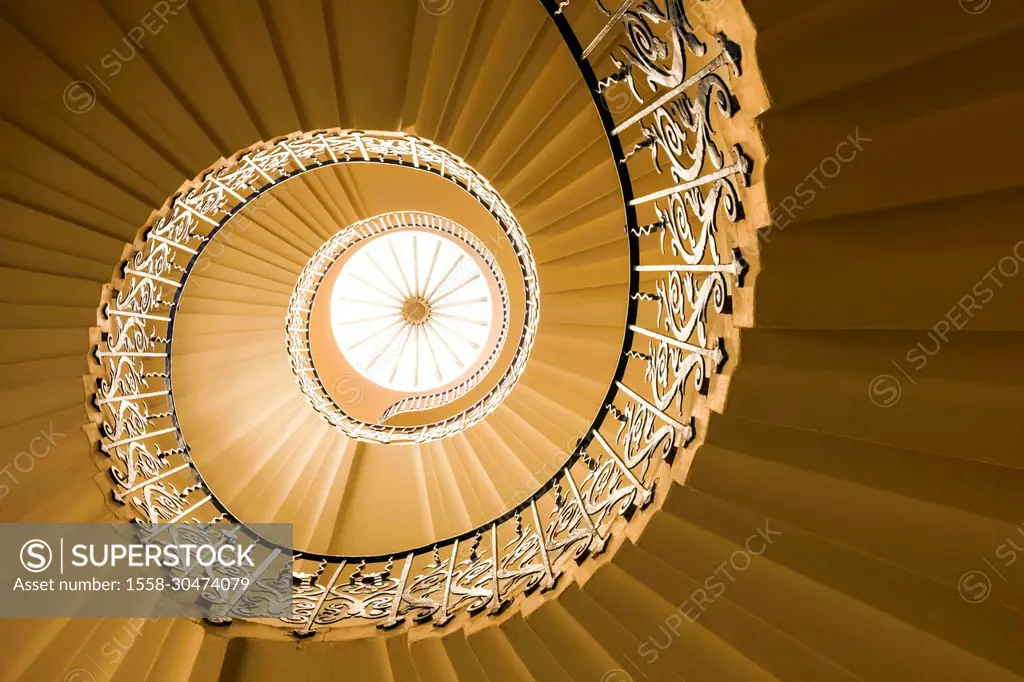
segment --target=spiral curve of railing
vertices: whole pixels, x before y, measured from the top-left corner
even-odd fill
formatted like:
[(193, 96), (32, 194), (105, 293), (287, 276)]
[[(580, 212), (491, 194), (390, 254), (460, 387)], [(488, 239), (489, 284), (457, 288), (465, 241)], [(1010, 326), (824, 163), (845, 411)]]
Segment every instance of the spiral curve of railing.
[[(699, 434), (694, 412), (730, 358), (723, 331), (731, 326), (731, 292), (743, 286), (747, 265), (731, 236), (744, 215), (739, 189), (749, 184), (752, 163), (741, 147), (721, 138), (713, 122), (732, 117), (739, 108), (727, 79), (740, 77), (741, 50), (725, 36), (699, 35), (688, 20), (683, 0), (627, 0), (610, 12), (597, 0), (541, 0), (572, 54), (601, 117), (620, 182), (630, 254), (629, 302), (620, 360), (599, 414), (560, 468), (538, 490), (525, 492), (505, 513), (471, 531), (424, 546), (382, 556), (334, 556), (280, 548), (295, 553), (293, 574), (268, 578), (292, 581), (293, 611), (274, 623), (301, 639), (344, 623), (372, 623), (385, 630), (406, 623), (446, 626), (461, 614), (500, 614), (520, 596), (553, 589), (574, 565), (603, 552), (636, 511), (649, 506), (678, 449), (688, 447)], [(213, 170), (172, 198), (141, 236), (142, 245), (127, 245), (120, 274), (104, 291), (87, 389), (93, 408), (94, 438), (110, 461), (111, 495), (137, 523), (236, 521), (197, 472), (174, 415), (169, 348), (178, 294), (204, 243), (245, 203), (284, 177), (303, 172), (343, 153), (369, 155), (358, 134), (350, 150), (332, 144), (324, 133), (312, 133), (248, 154), (229, 172)], [(565, 12), (584, 3), (594, 3), (607, 18), (604, 27), (583, 46)], [(649, 171), (652, 163), (661, 188), (634, 196), (634, 180)], [(590, 60), (605, 41), (620, 28), (626, 37), (600, 64)], [(617, 121), (608, 93), (629, 93), (631, 115)], [(641, 262), (642, 247), (657, 239), (659, 256), (654, 262)]]

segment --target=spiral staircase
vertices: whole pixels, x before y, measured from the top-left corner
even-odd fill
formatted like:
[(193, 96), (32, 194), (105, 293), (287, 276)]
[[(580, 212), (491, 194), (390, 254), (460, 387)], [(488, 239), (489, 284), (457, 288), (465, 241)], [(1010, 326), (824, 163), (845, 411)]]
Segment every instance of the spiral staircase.
[[(646, 680), (973, 681), (1024, 680), (1024, 463), (1021, 441), (1024, 234), (1014, 204), (1024, 198), (1023, 72), (1024, 6), (1016, 0), (636, 0), (168, 1), (0, 1), (3, 169), (0, 173), (0, 522), (220, 521), (293, 523), (295, 612), (285, 618), (0, 621), (0, 680), (296, 680), (628, 682)], [(329, 281), (315, 260), (334, 236), (389, 214), (465, 237), (502, 276), (508, 296), (494, 295), (496, 350), (430, 399), (380, 392), (335, 352), (310, 293)]]

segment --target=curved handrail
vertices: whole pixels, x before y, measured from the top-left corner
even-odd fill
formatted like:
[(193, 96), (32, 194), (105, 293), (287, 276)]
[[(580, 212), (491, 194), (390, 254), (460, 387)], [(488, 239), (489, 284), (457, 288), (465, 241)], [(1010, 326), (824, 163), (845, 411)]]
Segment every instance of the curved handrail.
[[(354, 418), (339, 406), (326, 390), (315, 365), (310, 346), (311, 312), (321, 284), (329, 269), (346, 252), (365, 240), (394, 229), (413, 227), (439, 231), (458, 239), (481, 258), (497, 283), (502, 314), (498, 336), (484, 365), (458, 386), (436, 394), (446, 397), (435, 406), (457, 399), (473, 388), (494, 364), (501, 352), (509, 330), (510, 307), (507, 286), (496, 260), (484, 244), (465, 228), (441, 216), (420, 212), (390, 212), (359, 221), (338, 232), (315, 252), (301, 271), (289, 301), (286, 323), (286, 348), (297, 383), (312, 405), (327, 421), (351, 437), (384, 442), (401, 442), (403, 438), (423, 442), (452, 434), (447, 424), (461, 424), (465, 428), (487, 415), (500, 401), (487, 402), (491, 393), (506, 396), (519, 376), (510, 370), (503, 373), (487, 396), (442, 422), (403, 427), (384, 426), (383, 422), (390, 416), (404, 410), (394, 408), (404, 406), (405, 398), (390, 406), (375, 424)], [(535, 334), (535, 327), (523, 331), (517, 347), (517, 353), (527, 357)], [(526, 316), (524, 325), (536, 324), (536, 317)], [(420, 400), (425, 396), (415, 396), (411, 400)]]
[[(347, 620), (365, 620), (387, 629), (406, 621), (444, 626), (461, 613), (501, 613), (517, 595), (553, 588), (572, 563), (601, 552), (632, 512), (653, 502), (655, 486), (676, 452), (697, 437), (694, 409), (728, 359), (722, 330), (731, 312), (730, 289), (742, 286), (747, 266), (737, 248), (725, 249), (733, 261), (723, 263), (717, 244), (728, 226), (745, 218), (737, 186), (748, 183), (752, 164), (737, 144), (730, 149), (711, 123), (712, 116), (730, 118), (737, 109), (724, 74), (739, 77), (740, 51), (723, 36), (700, 36), (687, 19), (682, 0), (645, 0), (642, 13), (627, 3), (615, 15), (606, 11), (606, 27), (582, 49), (566, 13), (576, 10), (581, 0), (541, 0), (576, 61), (598, 109), (618, 173), (625, 208), (630, 254), (629, 303), (621, 357), (600, 412), (555, 473), (503, 514), (470, 531), (406, 551), (376, 556), (337, 556), (296, 551), (293, 598), (298, 610), (284, 621), (299, 638)], [(239, 200), (261, 168), (254, 163), (237, 177), (207, 176), (175, 197), (145, 233), (143, 246), (131, 252), (102, 309), (106, 328), (95, 347), (97, 388), (91, 399), (99, 415), (101, 448), (113, 461), (114, 496), (145, 522), (167, 522), (200, 515), (233, 518), (195, 470), (174, 416), (169, 349), (158, 344), (170, 338), (179, 289), (171, 293), (166, 277), (184, 258), (192, 268), (204, 243), (234, 214), (230, 210), (204, 235), (202, 213), (207, 192), (234, 193)], [(633, 195), (632, 178), (648, 171), (638, 152), (648, 149), (663, 186), (639, 197)], [(627, 40), (598, 68), (608, 75), (599, 79), (589, 55), (623, 23)], [(151, 383), (164, 382), (168, 411), (150, 412)], [(659, 239), (661, 256), (650, 262), (640, 262), (640, 240)], [(707, 45), (717, 38), (721, 47), (700, 69), (688, 69), (688, 56), (706, 57)], [(287, 140), (278, 152), (305, 171), (302, 153)], [(631, 96), (633, 105), (615, 112), (606, 95), (611, 91)], [(655, 328), (642, 324), (641, 304), (658, 314)], [(631, 363), (639, 363), (645, 380), (636, 382)], [(640, 140), (625, 152), (622, 134)], [(153, 372), (152, 363), (162, 363), (165, 372)], [(368, 154), (359, 144), (349, 154)]]
[[(405, 397), (386, 408), (379, 420), (381, 424), (397, 414), (434, 409), (452, 403), (470, 392), (490, 373), (502, 353), (504, 341), (509, 331), (509, 300), (500, 269), (494, 256), (484, 247), (471, 247), (480, 256), (495, 278), (501, 283), (499, 289), (503, 314), (497, 342), (482, 365), (463, 381), (442, 391), (427, 394)], [(535, 301), (526, 305), (536, 305)]]

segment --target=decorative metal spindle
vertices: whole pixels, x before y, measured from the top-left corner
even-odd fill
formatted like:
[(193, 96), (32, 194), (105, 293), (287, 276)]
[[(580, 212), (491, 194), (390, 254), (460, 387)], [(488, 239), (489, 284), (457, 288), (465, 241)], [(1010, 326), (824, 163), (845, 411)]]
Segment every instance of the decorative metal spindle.
[(141, 434), (110, 443), (105, 442), (101, 442), (101, 447), (105, 452), (109, 452), (118, 446), (141, 441), (161, 435), (178, 432), (175, 427), (171, 427), (155, 431)]
[(242, 195), (238, 194), (235, 190), (219, 181), (212, 173), (207, 176), (209, 180), (223, 191), (231, 195), (238, 203), (245, 203), (246, 199)]
[(614, 462), (620, 471), (630, 482), (639, 495), (640, 500), (636, 503), (638, 507), (642, 509), (648, 506), (653, 500), (653, 489), (649, 489), (644, 486), (642, 482), (625, 463), (617, 452), (610, 446), (598, 430), (592, 430), (594, 437), (607, 453)]
[(198, 251), (178, 242), (161, 237), (154, 234), (147, 238), (157, 242), (169, 244), (168, 245), (172, 247), (186, 252), (190, 254), (194, 254), (198, 253)]
[(740, 56), (736, 47), (728, 45), (720, 53), (701, 69), (676, 86), (668, 90), (642, 109), (631, 116), (612, 130), (610, 134), (617, 136), (639, 121), (670, 102), (714, 72), (723, 66), (729, 65), (738, 71), (740, 62)]
[(108, 306), (104, 307), (104, 315), (108, 317), (121, 317), (143, 319), (164, 322), (170, 322), (171, 318), (166, 316), (160, 316), (148, 314), (124, 311)]
[(455, 539), (453, 543), (452, 552), (449, 562), (442, 595), (441, 606), (438, 612), (438, 616), (434, 623), (436, 627), (442, 627), (448, 623), (453, 618), (449, 613), (449, 604), (451, 592), (451, 585), (460, 545), (459, 539)]
[(497, 538), (497, 524), (491, 523), (491, 550), (492, 560), (491, 573), (492, 589), (493, 593), (492, 598), (492, 606), (490, 610), (490, 615), (498, 615), (504, 611), (513, 601), (502, 597), (498, 574), (501, 563)]
[(379, 624), (378, 627), (385, 630), (395, 628), (406, 619), (398, 613), (402, 602), (411, 566), (416, 553), (410, 552), (407, 556), (397, 588), (394, 595), (389, 615), (387, 620)]
[[(282, 552), (279, 548), (274, 548), (253, 572), (250, 577), (250, 585), (255, 585)], [(247, 589), (236, 589), (234, 595), (226, 606), (225, 613), (229, 614), (231, 610), (243, 596), (247, 593)]]
[(552, 589), (556, 586), (558, 577), (554, 574), (548, 550), (546, 537), (543, 531), (545, 527), (541, 520), (537, 507), (536, 498), (531, 498), (530, 505), (535, 527), (538, 534), (539, 549), (544, 569), (544, 576), (541, 586), (542, 591), (547, 591)]
[(751, 165), (751, 161), (743, 152), (740, 145), (735, 145), (734, 150), (738, 159), (733, 164), (711, 174), (699, 177), (691, 181), (648, 194), (630, 201), (631, 205), (636, 206), (675, 194), (684, 192), (690, 188), (706, 185), (728, 177), (732, 175), (741, 175), (744, 179), (744, 185), (748, 184)]
[(616, 382), (617, 387), (621, 390), (628, 396), (641, 404), (669, 424), (677, 429), (684, 438), (684, 443), (692, 440), (694, 433), (693, 424), (684, 424), (656, 407), (646, 399), (642, 397), (634, 391), (620, 382)]
[[(148, 539), (154, 538), (160, 535), (167, 529), (169, 525), (179, 523), (189, 515), (213, 499), (210, 495), (206, 495), (200, 500), (181, 512), (171, 519), (161, 524), (161, 530), (150, 536)], [(194, 486), (181, 491), (183, 500), (187, 495), (196, 490), (199, 486)]]
[(138, 490), (167, 478), (177, 472), (190, 468), (191, 464), (187, 462), (174, 468), (168, 469), (153, 477), (124, 490), (113, 492), (113, 498), (119, 502), (124, 502), (124, 497)]
[(355, 139), (364, 161), (371, 161), (365, 145), (362, 135), (356, 134)]
[(154, 358), (166, 358), (168, 354), (157, 352), (111, 352), (97, 351), (93, 355), (98, 358), (111, 357), (130, 357), (141, 358), (145, 357)]
[(306, 167), (292, 149), (287, 143), (288, 142), (282, 141), (281, 145), (289, 154), (302, 171), (306, 171), (308, 169)]
[(250, 167), (260, 174), (269, 184), (274, 184), (275, 180), (267, 173), (257, 164), (253, 162), (251, 158), (247, 155), (248, 156), (243, 157), (243, 161)]
[(634, 332), (690, 352), (697, 353), (716, 360), (716, 363), (719, 356), (717, 348), (707, 348), (693, 344), (688, 343), (636, 325), (630, 325), (629, 329)]
[(300, 638), (304, 638), (310, 636), (315, 633), (314, 626), (316, 619), (320, 612), (327, 598), (330, 594), (340, 575), (348, 563), (345, 560), (341, 561), (324, 588), (315, 605), (302, 629), (295, 631), (295, 635)]
[(713, 272), (721, 272), (738, 276), (742, 270), (741, 265), (739, 261), (734, 261), (727, 264), (712, 265), (710, 264), (699, 264), (695, 265), (683, 264), (647, 265), (639, 265), (634, 268), (638, 272), (700, 272), (704, 273)]
[(119, 396), (97, 400), (94, 402), (97, 406), (131, 400), (145, 399), (153, 397), (165, 396), (169, 394), (168, 390), (154, 392)]
[(201, 212), (193, 208), (184, 201), (180, 199), (171, 207), (179, 207), (201, 220), (215, 227), (219, 227), (219, 221), (213, 219)]
[(606, 547), (608, 538), (603, 535), (590, 516), (570, 469), (564, 469), (564, 476), (580, 512), (581, 518), (591, 531), (592, 535), (592, 539), (589, 546), (590, 553), (596, 556), (603, 552)]
[(587, 47), (583, 51), (579, 60), (586, 60), (589, 56), (601, 43), (623, 16), (637, 0), (624, 0)]

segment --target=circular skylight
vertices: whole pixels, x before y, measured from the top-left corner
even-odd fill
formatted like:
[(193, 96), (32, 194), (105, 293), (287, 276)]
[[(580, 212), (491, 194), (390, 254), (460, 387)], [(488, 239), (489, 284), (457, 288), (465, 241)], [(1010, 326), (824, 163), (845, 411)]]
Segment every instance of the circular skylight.
[(331, 322), (336, 342), (347, 360), (363, 375), (378, 385), (401, 392), (427, 392), (455, 381), (474, 368), (488, 344), (495, 313), (490, 286), (474, 254), (459, 242), (425, 231), (411, 229), (385, 233), (364, 243), (342, 267), (331, 298)]

